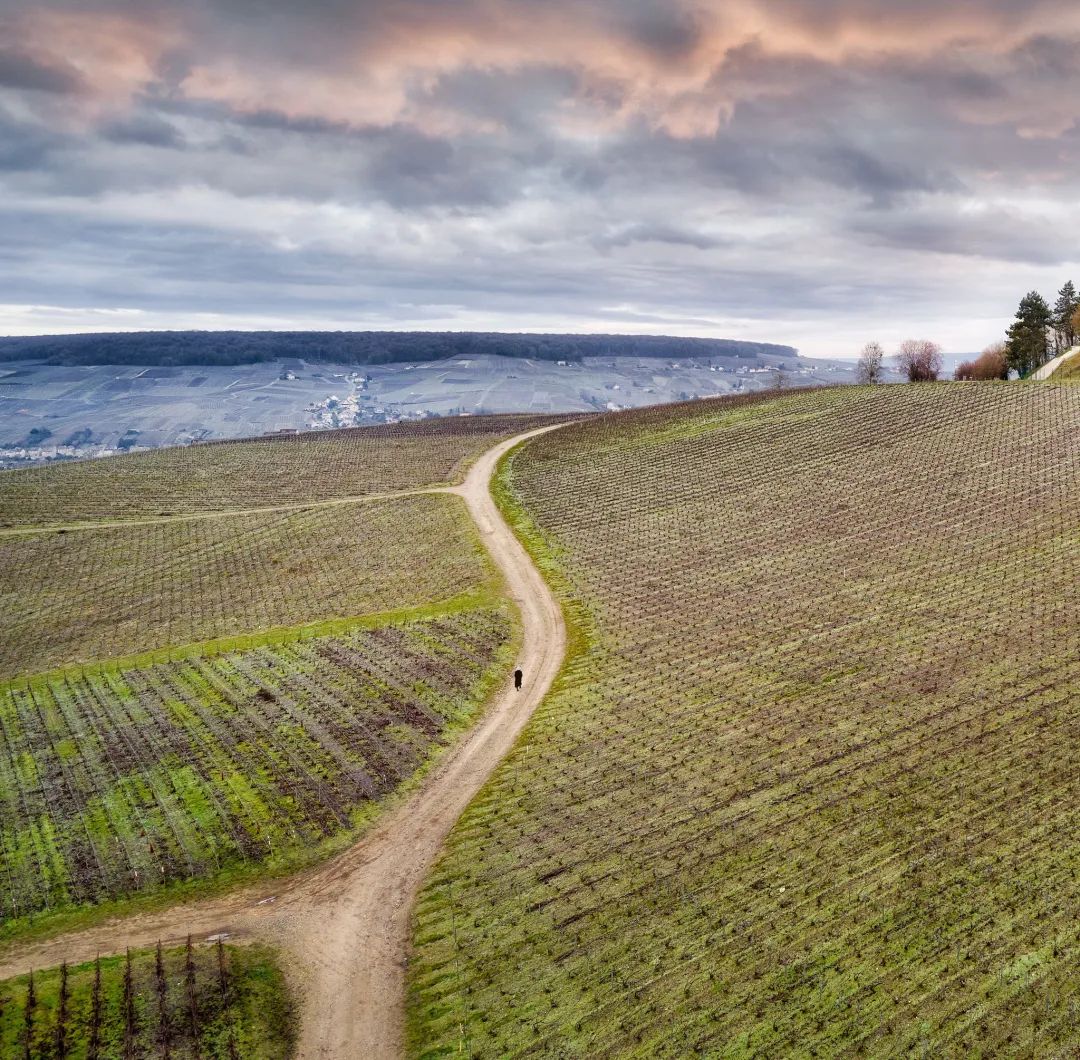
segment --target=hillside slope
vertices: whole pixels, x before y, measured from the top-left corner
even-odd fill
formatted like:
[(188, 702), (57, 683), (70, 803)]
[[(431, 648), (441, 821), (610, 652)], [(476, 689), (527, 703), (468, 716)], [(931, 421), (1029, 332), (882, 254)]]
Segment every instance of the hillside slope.
[(298, 867), (347, 846), (390, 796), (408, 786), (466, 729), (507, 671), (518, 641), (517, 620), (463, 498), (440, 492), (497, 440), (536, 424), (536, 417), (510, 416), (208, 446), (0, 474), (0, 508), (10, 525), (0, 535), (0, 939), (99, 914), (102, 903), (183, 896)]
[(519, 450), (506, 470), (507, 503), (560, 590), (576, 627), (570, 664), (511, 755), (460, 821), (417, 906), (410, 998), (410, 1036), (415, 1054), (496, 1056), (879, 1055), (1059, 1055), (1080, 1043), (1076, 1014), (1080, 941), (1074, 917), (1080, 885), (1080, 387), (950, 383), (946, 385), (805, 392), (771, 401), (719, 401), (615, 415), (564, 428)]
[(94, 460), (56, 463), (0, 473), (0, 528), (223, 511), (312, 503), (414, 489), (460, 481), (467, 464), (502, 438), (569, 417), (526, 414), (451, 418), (416, 423), (309, 432), (293, 435), (173, 447)]

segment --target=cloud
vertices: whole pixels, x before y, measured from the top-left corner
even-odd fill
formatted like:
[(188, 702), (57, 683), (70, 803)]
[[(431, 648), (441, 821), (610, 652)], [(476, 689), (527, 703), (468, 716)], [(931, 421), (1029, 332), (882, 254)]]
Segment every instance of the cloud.
[(37, 92), (64, 94), (78, 92), (83, 84), (82, 78), (74, 68), (67, 64), (47, 56), (39, 56), (16, 48), (0, 47), (0, 86)]
[(307, 4), (242, 0), (11, 0), (0, 25), (0, 190), (5, 238), (0, 284), (11, 304), (85, 308), (91, 324), (101, 312), (130, 308), (144, 320), (210, 312), (243, 320), (486, 323), (726, 331), (825, 351), (856, 328), (900, 335), (908, 319), (976, 349), (1003, 327), (1017, 294), (1036, 284), (1056, 287), (1079, 262), (1068, 233), (1078, 231), (1080, 191), (1080, 9), (1057, 0), (910, 0), (506, 0), (315, 0)]

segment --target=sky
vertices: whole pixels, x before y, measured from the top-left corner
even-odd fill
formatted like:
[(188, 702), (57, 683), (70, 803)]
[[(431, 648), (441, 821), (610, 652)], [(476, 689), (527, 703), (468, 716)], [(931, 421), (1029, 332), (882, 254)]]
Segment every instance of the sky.
[(817, 356), (854, 356), (865, 341), (927, 337), (965, 353), (1000, 338), (1022, 294), (1035, 287), (1051, 297), (1066, 279), (1080, 277), (1080, 5), (1071, 0), (364, 0), (0, 0), (0, 335), (153, 328), (299, 328), (584, 331), (683, 334), (782, 342)]

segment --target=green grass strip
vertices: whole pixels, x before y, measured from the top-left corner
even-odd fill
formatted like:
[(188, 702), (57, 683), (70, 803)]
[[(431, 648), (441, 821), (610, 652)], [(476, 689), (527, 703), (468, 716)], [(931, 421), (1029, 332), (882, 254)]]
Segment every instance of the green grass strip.
[(414, 607), (350, 617), (318, 620), (295, 626), (271, 627), (250, 633), (173, 646), (167, 646), (140, 653), (89, 663), (73, 664), (29, 675), (21, 675), (0, 684), (0, 690), (36, 688), (67, 676), (94, 676), (193, 658), (212, 658), (220, 655), (266, 647), (273, 647), (321, 637), (342, 635), (356, 630), (381, 628), (389, 625), (428, 620), (499, 605), (504, 601), (492, 586), (458, 594), (446, 599)]

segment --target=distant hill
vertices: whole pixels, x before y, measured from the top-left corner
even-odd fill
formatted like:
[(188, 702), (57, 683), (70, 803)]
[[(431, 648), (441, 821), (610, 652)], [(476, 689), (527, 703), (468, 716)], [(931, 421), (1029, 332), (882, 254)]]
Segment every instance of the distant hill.
[(41, 360), (60, 365), (135, 364), (153, 366), (207, 365), (212, 366), (250, 364), (289, 358), (362, 365), (434, 361), (449, 357), (488, 354), (553, 361), (615, 355), (666, 358), (712, 357), (753, 359), (763, 355), (794, 357), (798, 352), (791, 346), (733, 340), (640, 335), (544, 334), (509, 334), (489, 332), (325, 332), (163, 331), (130, 333), (98, 333), (0, 338), (0, 361)]

